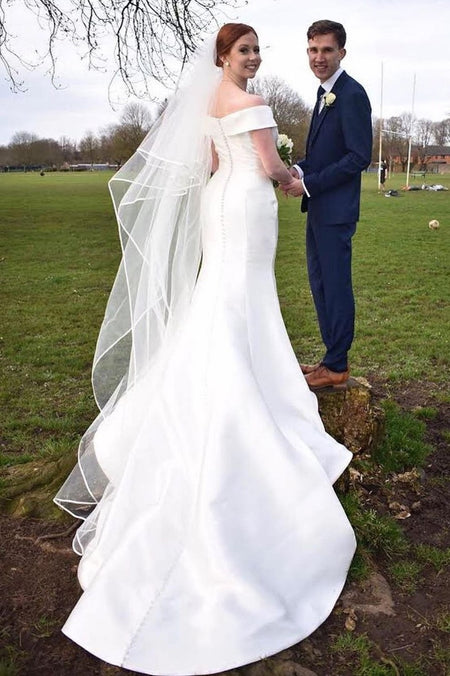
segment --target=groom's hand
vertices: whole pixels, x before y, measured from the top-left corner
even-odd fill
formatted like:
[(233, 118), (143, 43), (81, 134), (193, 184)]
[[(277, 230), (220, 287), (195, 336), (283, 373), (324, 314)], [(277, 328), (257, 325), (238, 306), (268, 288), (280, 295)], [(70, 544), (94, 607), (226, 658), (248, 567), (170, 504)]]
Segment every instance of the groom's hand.
[[(284, 185), (280, 184), (280, 188), (283, 193), (287, 196), (289, 195), (295, 197), (299, 197), (304, 194), (304, 190), (302, 182), (300, 179), (296, 178), (296, 180), (291, 183)], [(297, 177), (299, 175), (295, 172)]]

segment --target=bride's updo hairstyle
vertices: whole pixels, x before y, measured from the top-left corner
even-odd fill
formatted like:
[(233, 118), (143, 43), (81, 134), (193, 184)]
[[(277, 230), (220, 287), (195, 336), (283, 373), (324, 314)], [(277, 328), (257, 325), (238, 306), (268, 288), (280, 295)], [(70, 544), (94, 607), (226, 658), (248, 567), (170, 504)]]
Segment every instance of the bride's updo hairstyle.
[(227, 23), (222, 26), (218, 33), (216, 40), (216, 66), (223, 67), (222, 57), (228, 54), (235, 42), (243, 36), (251, 32), (258, 38), (256, 31), (251, 26), (241, 23)]

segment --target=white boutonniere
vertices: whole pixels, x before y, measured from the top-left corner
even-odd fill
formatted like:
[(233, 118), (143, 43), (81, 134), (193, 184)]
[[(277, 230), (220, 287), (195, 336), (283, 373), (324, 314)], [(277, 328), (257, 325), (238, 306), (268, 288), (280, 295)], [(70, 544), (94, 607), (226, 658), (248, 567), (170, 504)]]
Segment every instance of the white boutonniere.
[(325, 107), (330, 108), (334, 103), (336, 99), (336, 95), (332, 92), (328, 92), (328, 93), (324, 95), (324, 103)]

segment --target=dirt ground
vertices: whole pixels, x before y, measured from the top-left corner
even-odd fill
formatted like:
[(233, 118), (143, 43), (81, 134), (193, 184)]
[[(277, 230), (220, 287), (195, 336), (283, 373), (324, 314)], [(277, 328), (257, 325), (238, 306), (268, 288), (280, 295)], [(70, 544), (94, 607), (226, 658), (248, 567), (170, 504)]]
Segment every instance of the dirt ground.
[[(381, 556), (375, 562), (375, 573), (362, 583), (348, 583), (341, 598), (331, 616), (312, 636), (282, 654), (251, 667), (245, 667), (234, 672), (300, 676), (313, 673), (319, 676), (342, 676), (396, 674), (411, 676), (448, 676), (443, 651), (449, 635), (450, 589), (448, 570), (439, 572), (430, 563), (422, 566), (417, 590), (408, 593), (389, 581), (389, 560)], [(107, 665), (93, 657), (64, 637), (60, 629), (80, 594), (76, 576), (77, 557), (71, 550), (71, 534), (49, 538), (69, 526), (36, 520), (0, 517), (0, 676), (110, 676), (135, 673)], [(450, 429), (449, 404), (438, 404), (423, 385), (419, 388), (405, 387), (395, 393), (395, 399), (407, 410), (417, 405), (438, 407), (439, 414), (427, 423), (427, 438), (435, 449), (416, 482), (387, 485), (372, 478), (360, 486), (368, 505), (382, 513), (388, 513), (393, 502), (411, 507), (411, 516), (399, 521), (411, 543), (435, 546), (441, 549), (450, 547), (450, 498), (443, 476), (448, 478), (449, 458), (444, 432)], [(336, 636), (346, 633), (354, 638), (367, 636), (371, 663), (379, 665), (379, 670), (362, 670), (356, 655), (352, 660), (351, 653), (330, 648)], [(383, 384), (378, 384), (379, 394), (383, 393)], [(415, 671), (404, 666), (416, 664)], [(441, 619), (447, 612), (446, 625)]]

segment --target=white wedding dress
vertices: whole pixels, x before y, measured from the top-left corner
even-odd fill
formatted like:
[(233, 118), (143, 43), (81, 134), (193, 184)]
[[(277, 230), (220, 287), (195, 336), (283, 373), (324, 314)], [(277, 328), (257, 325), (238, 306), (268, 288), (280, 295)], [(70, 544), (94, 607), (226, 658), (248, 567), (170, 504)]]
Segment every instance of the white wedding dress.
[(270, 108), (262, 105), (206, 121), (219, 155), (220, 167), (205, 189), (202, 212), (203, 258), (189, 314), (171, 347), (124, 397), (98, 429), (94, 441), (97, 459), (112, 485), (83, 526), (97, 529), (80, 562), (79, 577), (84, 592), (62, 630), (67, 636), (101, 659), (142, 673), (168, 676), (214, 673), (252, 662), (277, 652), (305, 638), (329, 615), (343, 586), (355, 546), (354, 533), (331, 486), (350, 461), (351, 453), (327, 434), (319, 417), (316, 396), (309, 391), (292, 349), (280, 313), (273, 268), (277, 239), (277, 202), (271, 180), (265, 174), (251, 140), (250, 130), (275, 126)]

